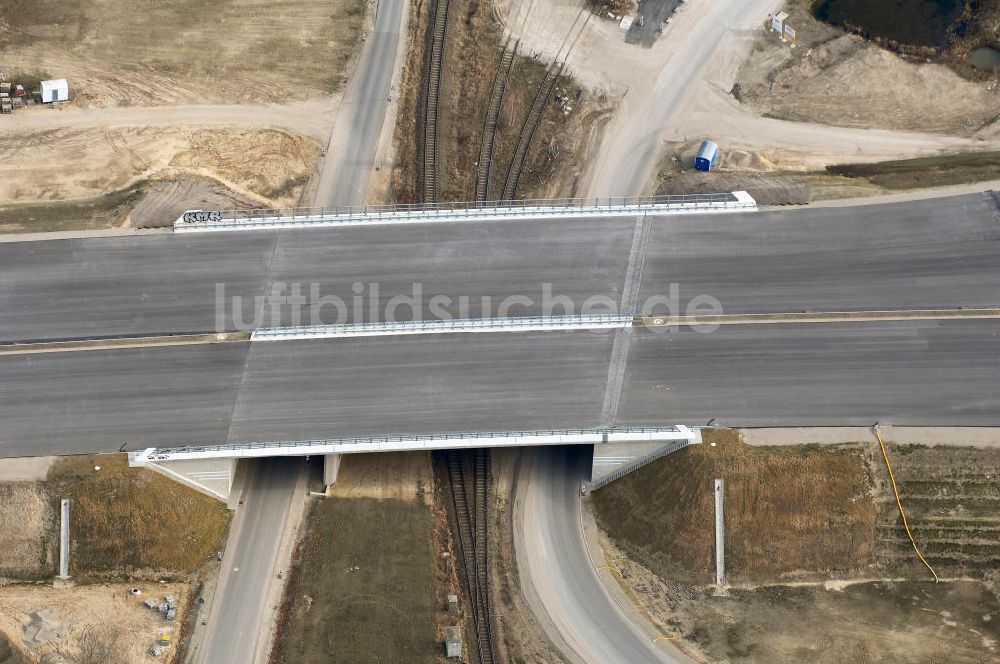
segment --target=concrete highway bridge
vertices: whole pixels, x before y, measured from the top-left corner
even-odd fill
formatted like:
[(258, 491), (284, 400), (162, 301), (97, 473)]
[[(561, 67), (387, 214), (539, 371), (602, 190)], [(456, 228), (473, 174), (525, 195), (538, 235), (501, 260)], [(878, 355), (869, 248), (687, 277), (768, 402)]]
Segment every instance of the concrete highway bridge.
[(135, 463), (158, 464), (223, 498), (231, 490), (234, 458), (329, 453), (331, 477), (341, 452), (466, 446), (581, 443), (621, 442), (601, 460), (608, 473), (665, 446), (699, 441), (698, 426), (863, 425), (877, 420), (908, 425), (1000, 426), (1000, 210), (995, 193), (892, 204), (759, 211), (745, 194), (497, 209), (367, 210), (187, 215), (170, 234), (0, 243), (0, 457), (130, 450)]

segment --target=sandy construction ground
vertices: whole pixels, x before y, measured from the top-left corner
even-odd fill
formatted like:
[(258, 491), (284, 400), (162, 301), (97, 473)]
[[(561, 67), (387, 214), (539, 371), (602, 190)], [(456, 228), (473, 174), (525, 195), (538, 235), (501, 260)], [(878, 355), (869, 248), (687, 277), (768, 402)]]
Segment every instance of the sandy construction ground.
[(365, 0), (213, 0), (161, 0), (155, 3), (138, 3), (131, 0), (48, 0), (44, 2), (15, 2), (0, 22), (0, 45), (4, 64), (13, 77), (34, 74), (69, 79), (76, 105), (91, 107), (199, 103), (255, 103), (316, 98), (339, 90), (367, 11)]
[(58, 108), (30, 108), (6, 117), (0, 128), (0, 136), (24, 135), (35, 131), (57, 129), (87, 129), (96, 128), (119, 129), (139, 127), (148, 128), (174, 128), (183, 126), (261, 129), (272, 129), (295, 133), (320, 141), (326, 141), (338, 106), (338, 97), (328, 97), (323, 99), (283, 104), (233, 105), (182, 105), (151, 107), (107, 108), (84, 108), (74, 105)]
[(217, 180), (233, 191), (263, 203), (286, 206), (295, 202), (299, 189), (312, 170), (320, 148), (315, 142), (302, 137), (272, 130), (230, 130), (183, 128), (174, 129), (129, 127), (112, 130), (95, 128), (69, 128), (46, 130), (19, 135), (0, 135), (0, 150), (8, 156), (0, 166), (0, 203), (64, 200), (89, 197), (126, 188), (133, 183), (151, 178), (184, 175), (199, 175)]
[[(328, 142), (345, 82), (375, 8), (368, 0), (214, 0), (161, 0), (152, 4), (121, 0), (49, 0), (43, 3), (17, 2), (0, 16), (0, 66), (11, 79), (33, 89), (41, 78), (67, 78), (72, 102), (59, 108), (27, 107), (3, 118), (0, 128), (0, 146), (6, 157), (0, 169), (0, 229), (16, 231), (86, 229), (126, 224), (161, 225), (163, 213), (173, 213), (180, 190), (194, 186), (193, 197), (201, 201), (237, 202), (265, 207), (294, 205), (317, 166), (321, 146)], [(133, 185), (142, 187), (147, 180), (154, 183), (146, 205), (129, 221), (128, 212), (139, 199)], [(187, 178), (214, 183), (165, 188), (155, 183)], [(17, 204), (61, 202), (62, 207), (14, 209)]]
[[(85, 661), (81, 656), (81, 648), (97, 640), (108, 655), (100, 660), (109, 664), (137, 664), (151, 661), (146, 652), (163, 633), (177, 639), (187, 606), (188, 586), (183, 584), (139, 584), (143, 595), (136, 597), (129, 595), (129, 585), (113, 584), (59, 588), (31, 585), (17, 585), (0, 588), (0, 630), (9, 640), (36, 657), (56, 652), (72, 662)], [(48, 610), (56, 624), (65, 630), (64, 635), (46, 644), (38, 644), (25, 640), (24, 626), (31, 613), (40, 610)], [(145, 607), (142, 602), (150, 596), (160, 602), (168, 593), (174, 595), (178, 605), (176, 619), (169, 622), (159, 613)]]
[[(683, 144), (711, 137), (726, 148), (761, 154), (775, 169), (798, 170), (821, 168), (831, 163), (879, 161), (939, 153), (943, 151), (997, 148), (1000, 143), (990, 129), (973, 138), (932, 133), (797, 122), (765, 117), (730, 94), (742, 68), (763, 34), (763, 18), (783, 3), (777, 0), (720, 0), (692, 0), (684, 5), (652, 49), (624, 46), (622, 33), (609, 20), (591, 20), (568, 58), (570, 72), (582, 83), (618, 99), (618, 108), (597, 151), (589, 157), (590, 171), (581, 181), (579, 194), (601, 196), (644, 193), (652, 188), (651, 180), (667, 142)], [(529, 21), (509, 26), (522, 38), (522, 44), (553, 58), (577, 9), (570, 0), (535, 0)], [(899, 75), (901, 82), (914, 95), (927, 80)], [(956, 101), (958, 116), (971, 101)], [(827, 116), (817, 120), (831, 122)]]
[(812, 18), (805, 10), (797, 9), (792, 15), (801, 41), (797, 49), (791, 49), (772, 34), (760, 33), (738, 76), (739, 96), (744, 105), (772, 118), (850, 127), (930, 132), (971, 137), (996, 120), (1000, 111), (1000, 88), (995, 81), (971, 81), (961, 77), (945, 65), (912, 62), (852, 35), (846, 35)]
[(608, 560), (625, 578), (613, 577), (684, 651), (706, 661), (724, 661), (758, 664), (787, 661), (838, 664), (846, 662), (884, 662), (894, 664), (922, 664), (929, 661), (974, 664), (997, 661), (999, 637), (996, 620), (1000, 619), (1000, 603), (988, 587), (973, 581), (958, 581), (935, 584), (931, 581), (864, 581), (849, 585), (783, 584), (732, 590), (727, 597), (713, 597), (711, 589), (684, 585), (657, 576), (625, 554), (606, 538), (601, 539)]

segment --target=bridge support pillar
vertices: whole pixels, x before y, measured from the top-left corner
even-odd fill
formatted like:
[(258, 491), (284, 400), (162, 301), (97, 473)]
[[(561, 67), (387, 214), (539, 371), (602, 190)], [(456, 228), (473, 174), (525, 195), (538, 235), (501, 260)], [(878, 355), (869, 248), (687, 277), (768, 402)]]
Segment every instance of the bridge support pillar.
[(328, 488), (336, 482), (342, 455), (340, 454), (326, 454), (324, 457), (324, 485)]

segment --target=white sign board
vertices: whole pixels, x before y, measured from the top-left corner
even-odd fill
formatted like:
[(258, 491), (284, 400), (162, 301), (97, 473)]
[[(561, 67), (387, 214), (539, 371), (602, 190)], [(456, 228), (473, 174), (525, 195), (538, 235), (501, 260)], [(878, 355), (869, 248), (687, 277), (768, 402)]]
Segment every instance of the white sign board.
[(788, 14), (785, 12), (780, 12), (772, 18), (772, 29), (780, 34), (782, 33), (784, 21), (788, 18)]
[(620, 25), (620, 30), (626, 32), (628, 31), (633, 21), (633, 16), (626, 16), (621, 19)]

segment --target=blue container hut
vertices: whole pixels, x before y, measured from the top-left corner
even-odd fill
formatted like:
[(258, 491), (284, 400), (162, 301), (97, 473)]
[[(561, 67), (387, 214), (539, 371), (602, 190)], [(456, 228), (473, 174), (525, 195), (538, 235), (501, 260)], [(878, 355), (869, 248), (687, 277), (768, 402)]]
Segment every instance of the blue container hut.
[(695, 167), (699, 170), (709, 171), (714, 166), (718, 156), (718, 145), (710, 140), (703, 141), (695, 158)]

